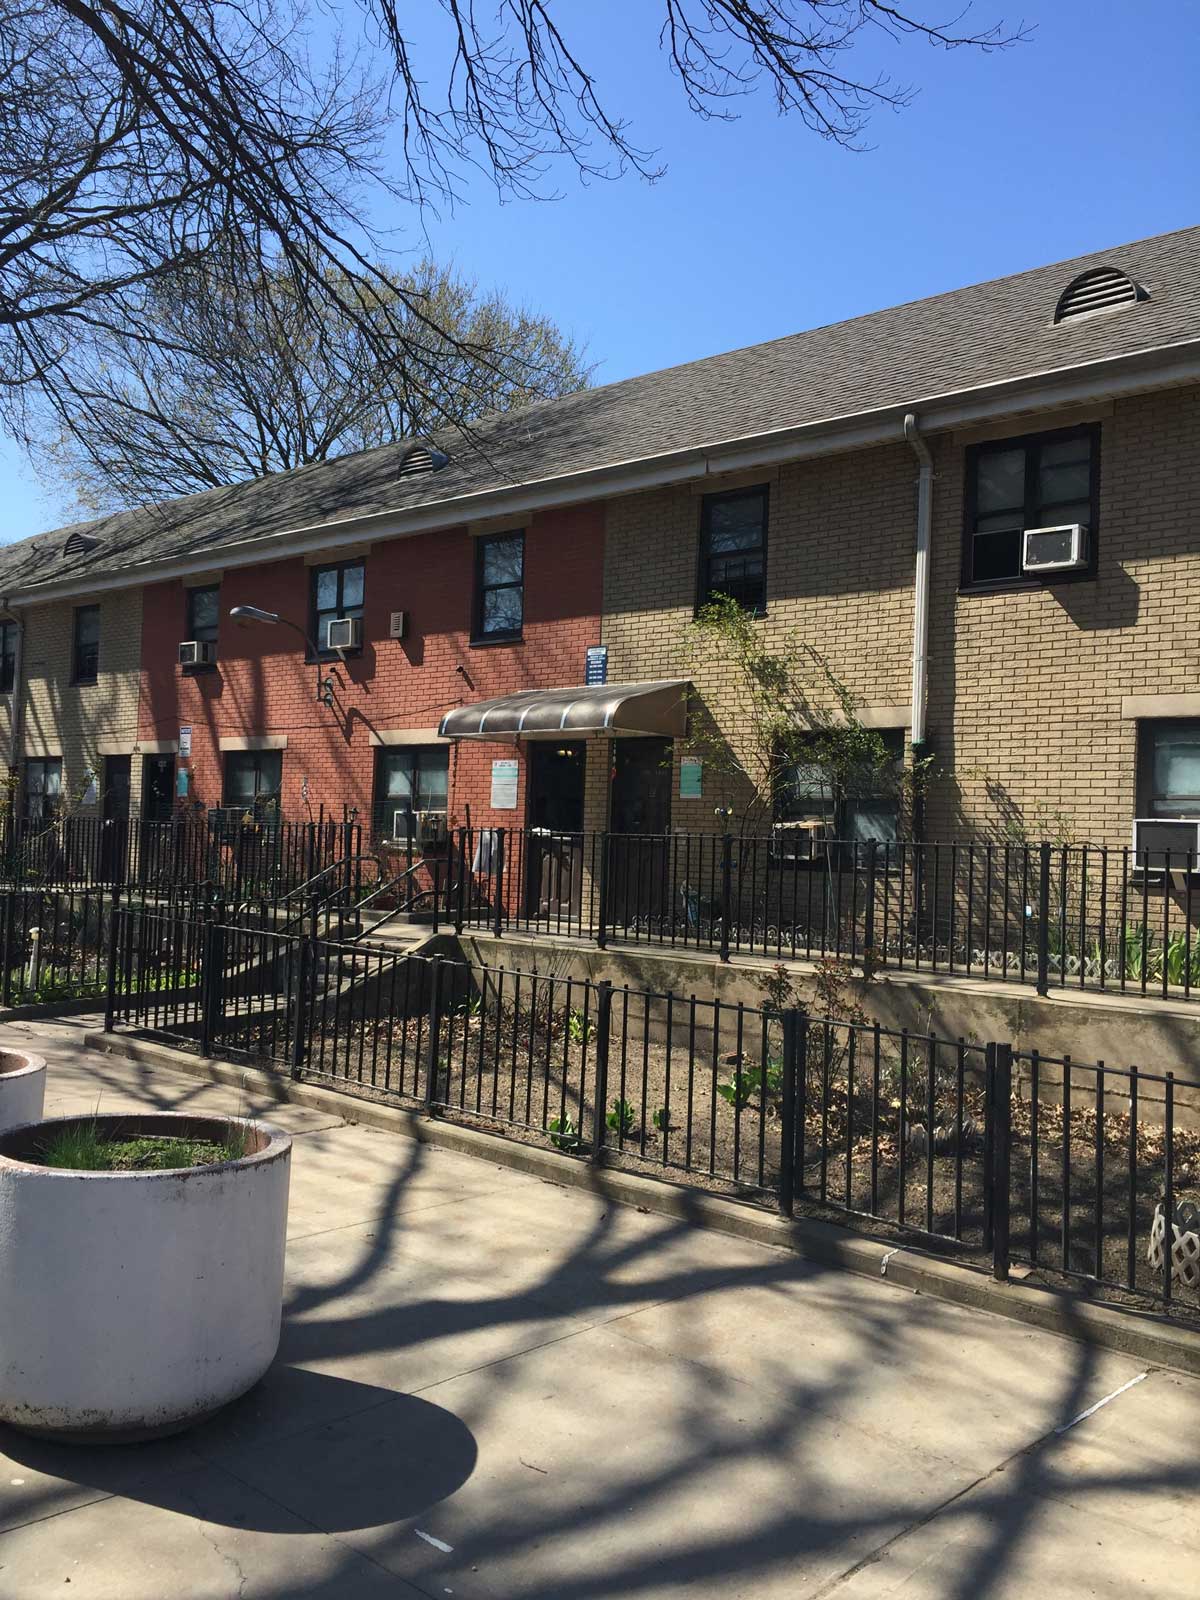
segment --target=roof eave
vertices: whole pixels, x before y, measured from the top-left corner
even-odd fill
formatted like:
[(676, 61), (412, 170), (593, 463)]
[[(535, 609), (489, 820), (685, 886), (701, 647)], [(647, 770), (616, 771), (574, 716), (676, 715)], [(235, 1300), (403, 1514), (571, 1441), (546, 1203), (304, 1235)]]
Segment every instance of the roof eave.
[(926, 434), (978, 423), (1030, 408), (1047, 409), (1200, 381), (1200, 339), (1028, 374), (942, 394), (918, 396), (893, 405), (835, 416), (754, 435), (747, 435), (420, 504), (294, 527), (251, 540), (230, 542), (172, 558), (131, 564), (111, 573), (74, 574), (11, 590), (0, 604), (34, 604), (159, 581), (211, 568), (218, 559), (222, 570), (259, 564), (372, 539), (402, 537), (449, 528), (472, 520), (532, 512), (780, 462), (902, 440), (904, 413), (916, 411)]

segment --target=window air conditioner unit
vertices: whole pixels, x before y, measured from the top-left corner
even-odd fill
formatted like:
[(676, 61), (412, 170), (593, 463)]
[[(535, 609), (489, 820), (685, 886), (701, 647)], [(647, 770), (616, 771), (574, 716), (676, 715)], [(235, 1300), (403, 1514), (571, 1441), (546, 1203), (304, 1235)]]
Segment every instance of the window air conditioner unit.
[(335, 650), (349, 650), (359, 648), (362, 642), (362, 620), (358, 618), (339, 618), (329, 622), (327, 626), (327, 648)]
[(1023, 571), (1033, 573), (1080, 570), (1088, 565), (1088, 528), (1081, 524), (1068, 524), (1023, 530)]
[(824, 859), (829, 825), (823, 820), (813, 819), (779, 822), (772, 825), (771, 836), (771, 853), (777, 859), (787, 861), (800, 861), (807, 862)]
[(191, 640), (180, 642), (178, 649), (179, 665), (186, 667), (192, 667), (215, 664), (217, 657), (216, 642)]
[(1169, 864), (1172, 872), (1185, 872), (1188, 868), (1188, 857), (1190, 852), (1192, 870), (1200, 872), (1200, 818), (1176, 819), (1148, 818), (1134, 820), (1133, 828), (1134, 866), (1136, 870), (1162, 874)]

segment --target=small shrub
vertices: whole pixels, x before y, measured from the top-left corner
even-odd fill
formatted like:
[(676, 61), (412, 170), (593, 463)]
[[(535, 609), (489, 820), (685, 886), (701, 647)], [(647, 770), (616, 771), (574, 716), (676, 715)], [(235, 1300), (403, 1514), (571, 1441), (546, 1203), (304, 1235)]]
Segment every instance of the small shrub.
[(635, 1110), (631, 1103), (622, 1099), (617, 1099), (612, 1102), (612, 1108), (606, 1117), (606, 1124), (609, 1129), (623, 1135), (629, 1133), (633, 1127), (636, 1115)]
[(581, 1141), (577, 1126), (570, 1117), (564, 1115), (552, 1119), (548, 1126), (550, 1141), (558, 1149), (565, 1152), (573, 1152), (579, 1148)]
[(594, 1023), (580, 1011), (575, 1008), (571, 1008), (567, 1021), (569, 1039), (574, 1043), (585, 1046), (590, 1042), (594, 1029)]

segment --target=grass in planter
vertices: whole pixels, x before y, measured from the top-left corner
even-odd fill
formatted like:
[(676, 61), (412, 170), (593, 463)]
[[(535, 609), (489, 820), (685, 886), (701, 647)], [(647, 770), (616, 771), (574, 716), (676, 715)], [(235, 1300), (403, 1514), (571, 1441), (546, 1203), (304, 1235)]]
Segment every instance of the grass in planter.
[(38, 1164), (54, 1168), (94, 1171), (135, 1171), (166, 1170), (215, 1164), (240, 1158), (246, 1153), (247, 1137), (243, 1129), (232, 1130), (224, 1141), (185, 1139), (159, 1136), (103, 1137), (96, 1122), (83, 1122), (59, 1131), (42, 1147)]

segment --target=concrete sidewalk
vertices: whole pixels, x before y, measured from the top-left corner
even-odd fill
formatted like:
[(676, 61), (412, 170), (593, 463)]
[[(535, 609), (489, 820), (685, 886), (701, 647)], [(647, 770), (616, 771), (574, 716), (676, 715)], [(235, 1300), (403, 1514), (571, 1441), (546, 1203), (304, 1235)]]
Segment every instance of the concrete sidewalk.
[(488, 1163), (167, 1072), (82, 1052), (87, 1018), (5, 1026), (0, 1042), (43, 1050), (52, 1059), (47, 1112), (144, 1106), (250, 1110), (295, 1132), (286, 1326), (277, 1366), (254, 1392), (206, 1427), (155, 1445), (90, 1450), (40, 1445), (0, 1429), (0, 1595), (5, 1600), (134, 1600), (455, 1595), (460, 1600), (799, 1600), (803, 1597), (1004, 1600), (1194, 1596), (1200, 1551), (1200, 1383), (1054, 1336), (571, 1191)]

